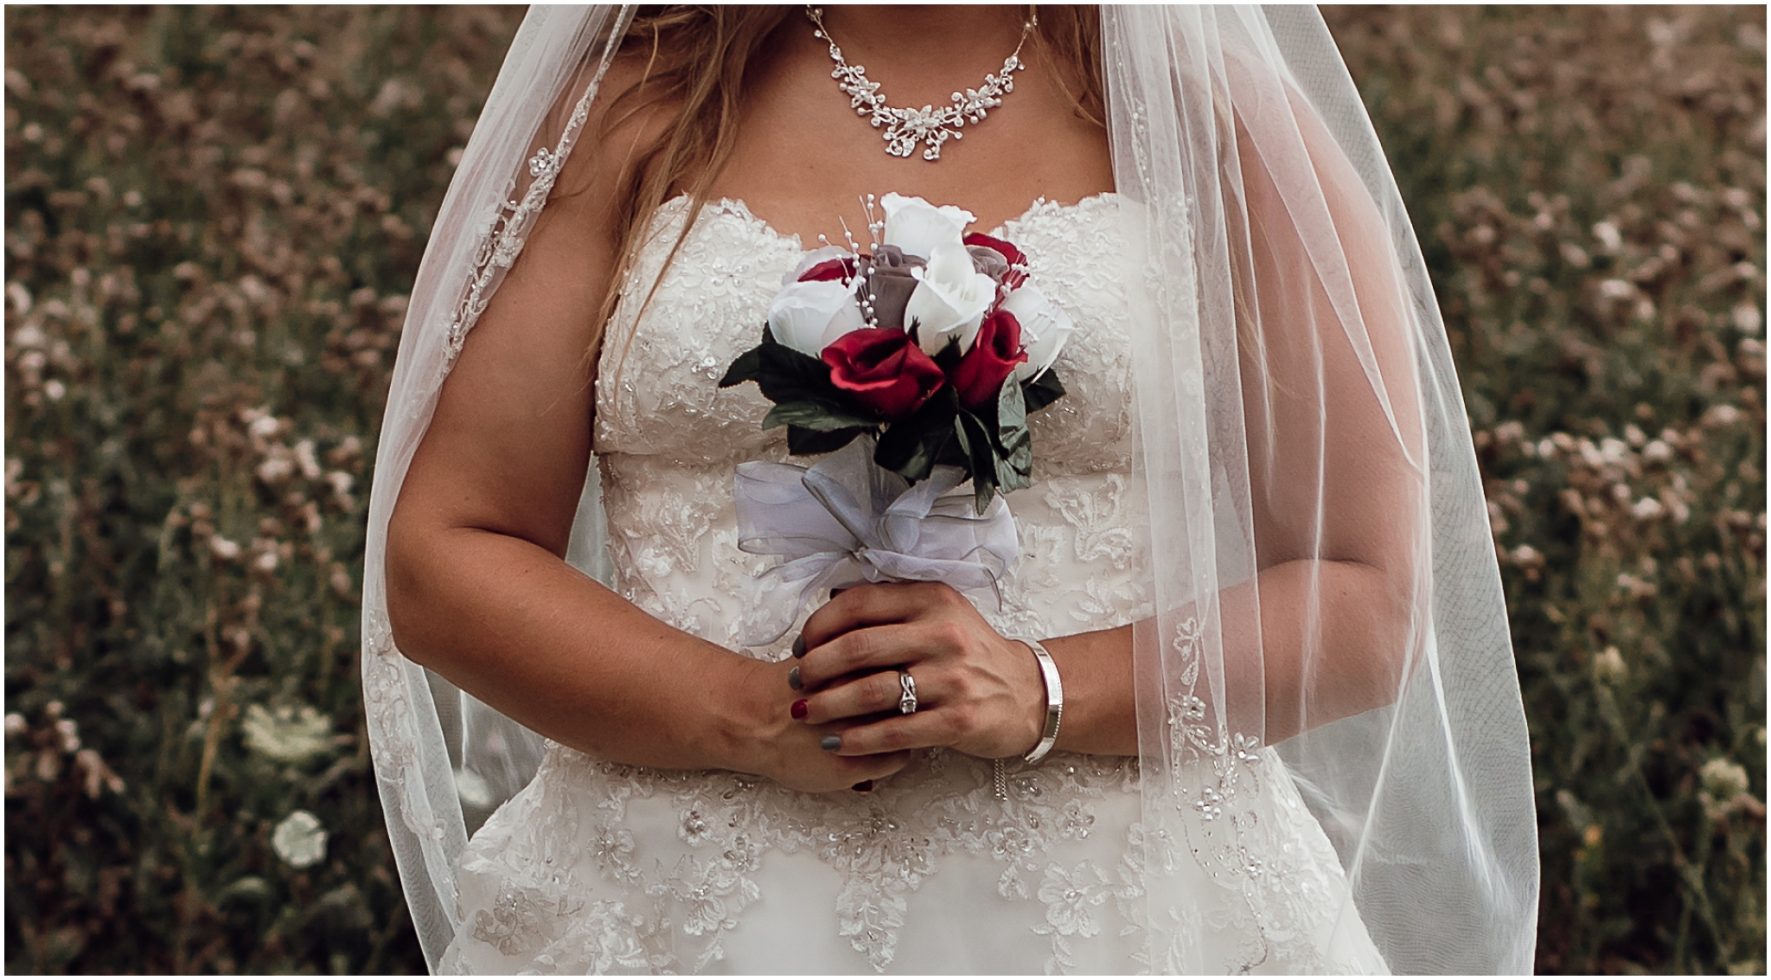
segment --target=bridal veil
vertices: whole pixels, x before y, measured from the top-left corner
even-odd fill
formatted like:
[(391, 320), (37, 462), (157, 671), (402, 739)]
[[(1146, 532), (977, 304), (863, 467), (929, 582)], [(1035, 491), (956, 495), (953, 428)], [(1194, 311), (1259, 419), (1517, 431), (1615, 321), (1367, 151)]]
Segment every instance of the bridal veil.
[[(1152, 935), (1149, 963), (1160, 973), (1220, 973), (1258, 967), (1260, 935), (1248, 962), (1205, 962), (1182, 862), (1198, 863), (1267, 930), (1288, 921), (1261, 882), (1265, 854), (1282, 847), (1248, 802), (1259, 779), (1292, 778), (1346, 870), (1341, 890), (1306, 898), (1339, 909), (1337, 928), (1365, 927), (1395, 973), (1530, 973), (1540, 884), (1528, 736), (1490, 523), (1448, 341), (1418, 243), (1360, 96), (1315, 6), (1105, 5), (1099, 8), (1110, 152), (1131, 244), (1137, 487), (1147, 496), (1154, 615), (1133, 629), (1144, 845), (1136, 852)], [(432, 967), (458, 927), (454, 867), (474, 827), (532, 776), (540, 739), (400, 653), (388, 626), (384, 561), (392, 507), (456, 355), (513, 264), (583, 126), (635, 10), (632, 5), (533, 6), (519, 29), (449, 187), (416, 277), (380, 434), (370, 503), (363, 599), (363, 678), (374, 765), (408, 905)], [(591, 466), (566, 560), (606, 583), (596, 468)], [(1258, 746), (1276, 745), (1287, 771), (1263, 771)]]

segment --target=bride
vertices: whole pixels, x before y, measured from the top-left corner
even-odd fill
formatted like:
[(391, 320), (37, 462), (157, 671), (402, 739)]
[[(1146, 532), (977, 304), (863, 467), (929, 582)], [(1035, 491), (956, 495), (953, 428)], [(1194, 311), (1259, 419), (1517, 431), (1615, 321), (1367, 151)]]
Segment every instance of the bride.
[[(1485, 507), (1445, 333), (1412, 230), (1352, 83), (1315, 8), (952, 5), (704, 6), (533, 7), (465, 149), (417, 277), (378, 450), (364, 585), (364, 678), (368, 724), (391, 837), (426, 957), (435, 972), (1333, 972), (1529, 972), (1538, 883), (1529, 752)], [(715, 383), (758, 335), (776, 291), (831, 245), (873, 250), (902, 223), (941, 213), (1014, 248), (1050, 311), (1022, 335), (1068, 331), (1055, 365), (1067, 394), (1028, 419), (1036, 459), (1032, 485), (1005, 493), (1021, 552), (990, 602), (940, 582), (848, 582), (802, 611), (749, 585), (773, 560), (741, 549), (732, 475), (745, 460), (794, 461), (757, 388)], [(796, 618), (778, 642), (745, 647), (745, 626), (761, 612)]]

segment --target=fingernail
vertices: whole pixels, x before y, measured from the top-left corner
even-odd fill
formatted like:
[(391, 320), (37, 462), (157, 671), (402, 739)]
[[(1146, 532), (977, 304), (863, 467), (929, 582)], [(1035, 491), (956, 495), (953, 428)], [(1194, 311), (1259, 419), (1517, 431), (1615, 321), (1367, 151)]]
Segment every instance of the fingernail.
[(795, 638), (792, 645), (792, 655), (796, 658), (801, 658), (805, 656), (806, 652), (805, 642), (803, 638), (803, 633)]
[(788, 676), (788, 682), (791, 688), (795, 690), (799, 690), (803, 689), (800, 673), (800, 669), (797, 665), (790, 669)]
[(840, 748), (841, 742), (840, 736), (836, 735), (827, 735), (821, 739), (821, 748), (827, 751), (835, 751)]
[(802, 698), (794, 701), (790, 707), (790, 713), (792, 717), (797, 720), (802, 720), (806, 718), (808, 713), (808, 704), (807, 700)]
[(865, 780), (854, 785), (853, 788), (856, 792), (865, 793), (870, 792), (873, 788), (873, 780)]

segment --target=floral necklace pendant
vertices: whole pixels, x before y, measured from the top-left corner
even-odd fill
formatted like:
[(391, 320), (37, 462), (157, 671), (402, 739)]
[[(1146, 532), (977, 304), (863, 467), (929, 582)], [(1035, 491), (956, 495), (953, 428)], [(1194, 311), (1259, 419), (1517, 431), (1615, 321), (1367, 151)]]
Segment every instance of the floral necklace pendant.
[(981, 123), (989, 110), (1002, 104), (1002, 96), (1013, 90), (1012, 73), (1025, 67), (1017, 55), (1037, 22), (1036, 11), (1026, 23), (1019, 43), (1004, 61), (1001, 71), (986, 75), (982, 86), (952, 93), (950, 104), (938, 108), (931, 104), (919, 108), (891, 106), (880, 92), (879, 83), (866, 78), (864, 66), (848, 64), (821, 21), (822, 8), (807, 4), (806, 13), (816, 26), (814, 36), (827, 41), (834, 66), (832, 73), (842, 91), (851, 97), (851, 106), (876, 128), (885, 127), (882, 137), (889, 155), (908, 158), (920, 143), (924, 146), (921, 155), (927, 161), (936, 161), (946, 140), (962, 138), (961, 127)]

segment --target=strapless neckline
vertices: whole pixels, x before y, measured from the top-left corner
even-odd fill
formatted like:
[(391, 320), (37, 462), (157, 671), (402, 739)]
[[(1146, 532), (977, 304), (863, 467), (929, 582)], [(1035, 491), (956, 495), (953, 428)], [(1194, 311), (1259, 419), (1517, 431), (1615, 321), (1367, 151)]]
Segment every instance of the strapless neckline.
[[(1119, 200), (1123, 196), (1114, 190), (1091, 193), (1075, 202), (1058, 202), (1041, 195), (1035, 198), (1026, 209), (984, 233), (992, 237), (1004, 237), (1008, 229), (1043, 215), (1063, 215), (1088, 212)], [(707, 199), (700, 209), (703, 214), (710, 212), (720, 215), (728, 215), (746, 221), (766, 237), (787, 245), (801, 252), (809, 251), (798, 233), (782, 232), (766, 219), (755, 213), (742, 197), (720, 196)], [(686, 207), (691, 197), (685, 192), (671, 197), (658, 207), (658, 211)]]
[[(764, 322), (782, 276), (805, 254), (797, 237), (772, 226), (736, 197), (709, 198), (696, 213), (681, 193), (658, 205), (640, 244), (609, 328), (609, 337), (621, 337), (599, 356), (594, 450), (601, 455), (657, 456), (687, 465), (728, 467), (737, 460), (767, 458), (783, 461), (787, 454), (783, 429), (758, 425), (770, 406), (752, 386), (718, 389), (719, 372), (755, 343), (755, 329)], [(1043, 473), (1106, 473), (1130, 467), (1130, 311), (1125, 294), (1129, 233), (1122, 220), (1129, 197), (1105, 190), (1068, 203), (1041, 196), (991, 231), (1025, 251), (1032, 282), (1077, 322), (1078, 330), (1063, 354), (1066, 403), (1030, 419)], [(670, 240), (692, 222), (672, 262)]]

